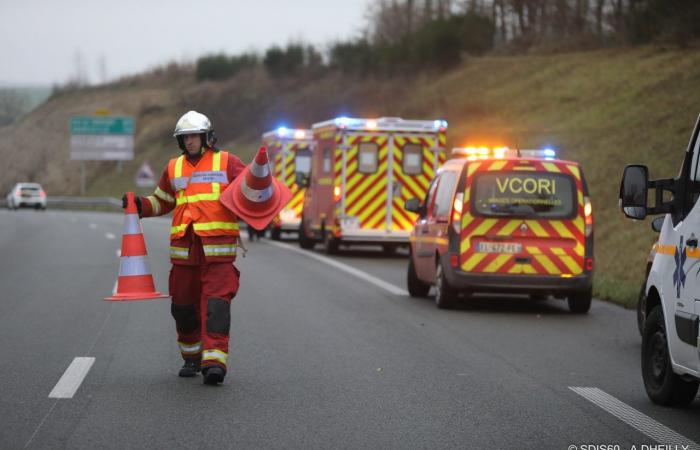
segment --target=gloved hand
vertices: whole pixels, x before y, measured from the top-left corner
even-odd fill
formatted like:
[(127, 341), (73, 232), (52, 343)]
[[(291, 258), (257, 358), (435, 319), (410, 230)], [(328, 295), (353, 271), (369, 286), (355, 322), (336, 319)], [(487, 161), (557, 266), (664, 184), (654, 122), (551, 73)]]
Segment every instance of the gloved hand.
[[(140, 218), (142, 214), (142, 207), (140, 197), (136, 196), (134, 196), (134, 200), (136, 205), (139, 216)], [(127, 196), (125, 193), (122, 197), (122, 207), (124, 210), (127, 206)]]

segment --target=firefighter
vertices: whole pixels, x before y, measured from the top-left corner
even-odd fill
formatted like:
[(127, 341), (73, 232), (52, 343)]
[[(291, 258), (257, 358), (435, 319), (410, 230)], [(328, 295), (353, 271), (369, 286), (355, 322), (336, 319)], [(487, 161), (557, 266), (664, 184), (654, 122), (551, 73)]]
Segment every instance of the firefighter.
[(246, 168), (237, 156), (217, 148), (213, 127), (206, 116), (195, 111), (189, 111), (178, 120), (173, 134), (183, 154), (170, 160), (162, 175), (153, 195), (135, 198), (140, 217), (160, 216), (174, 210), (170, 236), (170, 255), (172, 266), (169, 279), (169, 290), (172, 297), (171, 314), (175, 321), (179, 348), (185, 363), (179, 371), (179, 377), (194, 377), (201, 370), (204, 384), (215, 385), (223, 381), (227, 371), (230, 319), (230, 305), (238, 290), (240, 273), (234, 264), (239, 236), (238, 217), (219, 202), (220, 193)]

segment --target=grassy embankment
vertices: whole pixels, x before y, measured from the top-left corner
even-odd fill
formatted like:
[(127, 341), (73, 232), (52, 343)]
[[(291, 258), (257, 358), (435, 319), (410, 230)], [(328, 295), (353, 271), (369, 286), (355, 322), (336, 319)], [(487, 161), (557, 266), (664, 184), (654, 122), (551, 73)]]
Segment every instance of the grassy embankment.
[[(113, 163), (89, 163), (89, 196), (116, 195), (133, 187), (133, 175), (143, 160), (148, 160), (157, 174), (176, 151), (170, 134), (175, 120), (187, 109), (196, 109), (211, 115), (224, 146), (236, 149), (245, 161), (251, 159), (259, 134), (283, 121), (292, 126), (302, 126), (339, 115), (421, 118), (444, 117), (450, 122), (448, 146), (470, 143), (511, 145), (527, 149), (548, 144), (558, 149), (562, 158), (579, 161), (585, 171), (594, 205), (596, 245), (595, 295), (629, 306), (633, 304), (642, 278), (645, 258), (656, 237), (646, 222), (634, 223), (623, 218), (617, 207), (617, 194), (623, 165), (638, 162), (649, 164), (652, 177), (668, 177), (676, 174), (700, 106), (700, 50), (668, 50), (647, 47), (549, 55), (533, 55), (473, 58), (449, 73), (383, 81), (347, 79), (335, 74), (314, 80), (272, 80), (261, 73), (244, 75), (219, 83), (195, 83), (192, 74), (179, 74), (175, 79), (146, 77), (123, 84), (67, 94), (54, 99), (30, 115), (5, 142), (28, 142), (29, 149), (46, 156), (30, 160), (50, 162), (54, 154), (40, 146), (45, 134), (67, 148), (66, 122), (71, 114), (87, 114), (104, 106), (117, 113), (134, 115), (137, 120), (136, 160), (125, 164), (120, 174)], [(65, 170), (48, 169), (42, 174), (54, 183), (52, 192), (76, 193), (78, 164), (65, 162), (65, 153), (57, 163)], [(12, 151), (0, 143), (0, 157)], [(29, 140), (20, 130), (33, 130)]]

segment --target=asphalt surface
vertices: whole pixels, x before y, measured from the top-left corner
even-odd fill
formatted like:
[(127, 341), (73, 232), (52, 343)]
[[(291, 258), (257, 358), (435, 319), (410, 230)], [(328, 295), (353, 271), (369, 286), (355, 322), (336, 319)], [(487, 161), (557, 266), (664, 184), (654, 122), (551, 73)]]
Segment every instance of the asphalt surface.
[[(633, 312), (596, 300), (587, 316), (570, 315), (564, 302), (553, 299), (538, 302), (516, 297), (483, 296), (454, 311), (437, 310), (431, 300), (395, 295), (371, 283), (303, 254), (265, 242), (248, 243), (248, 256), (236, 262), (242, 273), (241, 288), (232, 308), (230, 373), (221, 387), (202, 386), (201, 378), (177, 378), (180, 362), (168, 299), (114, 304), (100, 300), (111, 293), (117, 277), (122, 218), (120, 214), (18, 211), (0, 211), (0, 415), (0, 448), (527, 448), (566, 449), (573, 445), (655, 445), (654, 440), (572, 391), (570, 387), (597, 387), (690, 440), (700, 443), (700, 398), (687, 409), (662, 408), (651, 403), (644, 392), (640, 370), (640, 341)], [(405, 289), (406, 254), (389, 257), (370, 247), (354, 251), (344, 251), (334, 259)], [(165, 219), (143, 220), (150, 265), (159, 290), (167, 292), (169, 222)], [(96, 360), (73, 398), (49, 399), (49, 394), (74, 358), (88, 356)]]

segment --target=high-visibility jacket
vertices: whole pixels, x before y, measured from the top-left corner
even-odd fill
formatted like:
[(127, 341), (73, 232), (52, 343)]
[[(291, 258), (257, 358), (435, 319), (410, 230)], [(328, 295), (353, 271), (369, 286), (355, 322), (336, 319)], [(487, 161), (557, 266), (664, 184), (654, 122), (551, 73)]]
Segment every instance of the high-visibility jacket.
[(189, 164), (184, 155), (171, 159), (168, 165), (168, 174), (172, 188), (175, 193), (175, 205), (170, 237), (172, 241), (183, 236), (188, 226), (192, 224), (194, 233), (200, 236), (221, 236), (225, 235), (239, 236), (238, 218), (219, 201), (221, 193), (232, 180), (228, 180), (227, 173), (229, 154), (225, 152), (207, 150), (196, 165)]
[(202, 263), (200, 253), (209, 261), (229, 261), (235, 258), (238, 235), (238, 218), (218, 201), (220, 193), (244, 170), (245, 166), (238, 157), (227, 152), (204, 149), (201, 155), (192, 156), (185, 154), (171, 160), (165, 169), (153, 195), (141, 197), (142, 217), (160, 216), (174, 210), (171, 232), (170, 254), (172, 263), (189, 265)]

